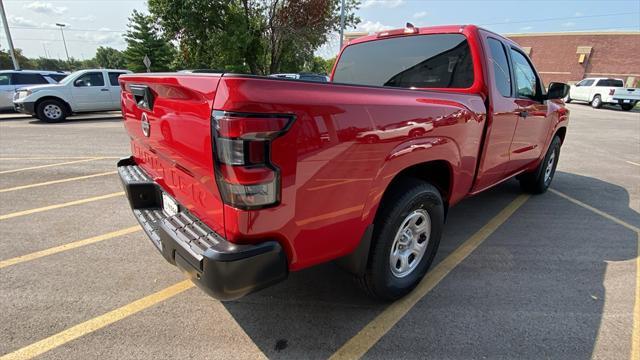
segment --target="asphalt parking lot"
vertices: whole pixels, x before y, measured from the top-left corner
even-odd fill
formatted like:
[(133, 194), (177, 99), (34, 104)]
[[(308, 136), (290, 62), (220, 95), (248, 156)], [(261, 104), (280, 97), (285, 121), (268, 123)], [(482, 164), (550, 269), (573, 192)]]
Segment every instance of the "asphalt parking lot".
[(115, 160), (129, 154), (128, 140), (117, 113), (95, 114), (73, 118), (62, 124), (46, 124), (31, 118), (10, 114), (0, 116), (0, 353), (9, 358), (87, 359), (244, 358), (416, 358), (640, 359), (640, 113), (570, 104), (571, 122), (551, 192), (531, 197), (521, 194), (515, 179), (451, 208), (439, 254), (428, 276), (410, 296), (391, 305), (369, 300), (334, 263), (291, 274), (287, 281), (236, 301), (219, 303), (185, 281), (181, 273), (163, 260), (137, 226), (125, 199), (115, 171)]

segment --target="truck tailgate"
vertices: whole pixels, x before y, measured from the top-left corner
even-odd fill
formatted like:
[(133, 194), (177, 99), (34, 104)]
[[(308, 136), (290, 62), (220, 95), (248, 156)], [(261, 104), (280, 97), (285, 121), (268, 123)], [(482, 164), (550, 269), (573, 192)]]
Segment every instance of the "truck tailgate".
[(616, 88), (613, 95), (613, 99), (616, 100), (623, 100), (640, 101), (640, 89), (636, 88)]
[(221, 74), (141, 74), (121, 76), (120, 81), (123, 90), (121, 96), (124, 125), (131, 139), (132, 154), (137, 164), (171, 196), (208, 225), (211, 229), (224, 236), (223, 205), (215, 182), (211, 133), (211, 117), (212, 105)]

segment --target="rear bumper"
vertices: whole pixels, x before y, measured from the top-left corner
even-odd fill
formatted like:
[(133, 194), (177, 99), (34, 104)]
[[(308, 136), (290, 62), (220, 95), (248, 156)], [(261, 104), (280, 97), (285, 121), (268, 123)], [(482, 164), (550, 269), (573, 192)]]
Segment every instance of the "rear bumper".
[(221, 300), (233, 300), (286, 279), (288, 272), (287, 259), (281, 246), (275, 241), (268, 241), (255, 245), (242, 245), (229, 242), (208, 227), (181, 205), (178, 215), (170, 216), (162, 210), (162, 189), (138, 166), (132, 158), (124, 158), (117, 163), (118, 171), (131, 207), (136, 218), (152, 242), (167, 261), (179, 268), (190, 277), (192, 281), (210, 295)]
[(35, 114), (35, 103), (33, 102), (14, 102), (13, 105), (15, 111), (18, 112), (33, 115)]

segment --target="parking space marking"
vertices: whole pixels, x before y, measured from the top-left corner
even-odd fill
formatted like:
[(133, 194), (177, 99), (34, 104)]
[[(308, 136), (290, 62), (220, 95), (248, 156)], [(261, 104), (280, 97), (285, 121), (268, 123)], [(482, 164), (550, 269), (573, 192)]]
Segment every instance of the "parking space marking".
[(13, 191), (26, 189), (43, 186), (56, 184), (86, 179), (102, 176), (108, 175), (112, 175), (117, 173), (117, 171), (110, 171), (106, 172), (88, 175), (76, 177), (62, 179), (32, 184), (19, 186), (8, 188), (0, 189), (0, 193)]
[(69, 342), (107, 326), (130, 316), (153, 306), (161, 302), (171, 298), (195, 286), (190, 280), (185, 280), (164, 289), (99, 316), (69, 328), (37, 342), (0, 357), (0, 360), (30, 359), (56, 348)]
[(626, 162), (633, 165), (638, 166), (640, 166), (640, 164), (638, 163), (637, 163), (630, 161), (627, 160)]
[(0, 174), (5, 174), (18, 172), (23, 171), (52, 167), (65, 165), (78, 163), (85, 162), (100, 160), (105, 159), (101, 157), (94, 157), (96, 158), (91, 158), (71, 161), (51, 164), (42, 165), (23, 168), (10, 170), (0, 171)]
[(58, 246), (16, 257), (5, 260), (0, 260), (0, 269), (10, 266), (33, 260), (70, 250), (102, 241), (122, 236), (140, 231), (140, 226), (134, 226), (119, 230), (73, 242)]
[(3, 215), (0, 215), (0, 220), (4, 220), (16, 217), (34, 214), (35, 213), (66, 207), (76, 205), (92, 202), (124, 195), (124, 192), (118, 192), (94, 197), (77, 200), (64, 203), (51, 205), (43, 207), (26, 210), (7, 214)]
[(640, 233), (638, 233), (637, 249), (636, 266), (636, 281), (635, 298), (633, 314), (632, 341), (631, 348), (631, 360), (640, 360)]
[(425, 296), (433, 289), (456, 267), (465, 259), (520, 208), (528, 199), (531, 195), (520, 195), (509, 204), (480, 229), (430, 271), (426, 275), (414, 290), (403, 298), (391, 304), (380, 314), (369, 323), (332, 355), (330, 359), (352, 359), (361, 358), (372, 347)]
[(637, 227), (630, 224), (607, 213), (597, 209), (589, 205), (574, 198), (559, 191), (554, 189), (549, 189), (549, 191), (575, 204), (593, 212), (616, 223), (625, 227), (637, 233), (640, 233), (640, 228)]

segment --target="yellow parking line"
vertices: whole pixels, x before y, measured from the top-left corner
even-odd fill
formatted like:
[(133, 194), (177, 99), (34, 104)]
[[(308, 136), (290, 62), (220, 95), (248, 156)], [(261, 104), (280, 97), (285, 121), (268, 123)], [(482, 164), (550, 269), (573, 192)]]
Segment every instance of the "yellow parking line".
[(0, 269), (10, 266), (33, 260), (70, 250), (102, 241), (125, 235), (142, 230), (139, 226), (133, 226), (127, 228), (92, 237), (58, 246), (50, 248), (24, 255), (0, 261)]
[(635, 300), (633, 314), (632, 341), (631, 350), (631, 360), (640, 360), (640, 233), (638, 233), (637, 249), (636, 266), (636, 277)]
[(6, 192), (26, 189), (43, 186), (56, 184), (73, 181), (87, 179), (102, 176), (108, 175), (112, 175), (117, 173), (117, 171), (111, 171), (89, 175), (69, 178), (38, 183), (26, 185), (19, 186), (8, 188), (0, 189), (0, 193)]
[(549, 191), (573, 203), (593, 212), (616, 223), (625, 227), (635, 232), (640, 232), (640, 228), (637, 227), (630, 224), (607, 213), (597, 209), (589, 205), (574, 198), (559, 191), (554, 189), (549, 189)]
[(0, 215), (0, 220), (4, 220), (16, 217), (23, 216), (45, 211), (66, 207), (76, 205), (87, 203), (119, 196), (124, 195), (124, 192), (117, 192), (114, 193), (88, 198), (77, 200), (59, 204), (56, 204), (39, 208), (32, 209), (11, 213), (3, 215)]
[(640, 166), (640, 164), (638, 163), (637, 163), (630, 161), (625, 161), (628, 163), (636, 166)]
[(5, 174), (18, 172), (22, 171), (38, 169), (58, 166), (71, 164), (99, 160), (105, 159), (101, 157), (95, 157), (97, 158), (93, 158), (71, 161), (58, 163), (43, 165), (29, 167), (17, 169), (8, 170), (4, 171), (0, 171), (0, 174)]
[(193, 283), (189, 280), (185, 280), (145, 297), (99, 316), (69, 328), (49, 337), (0, 357), (0, 360), (30, 359), (42, 354), (76, 339), (100, 329), (146, 309), (175, 296), (193, 287)]
[(374, 345), (426, 295), (459, 264), (466, 258), (523, 205), (530, 196), (526, 195), (520, 195), (508, 205), (499, 213), (430, 271), (410, 294), (388, 306), (385, 310), (370, 322), (331, 356), (331, 359), (353, 359), (360, 358)]

